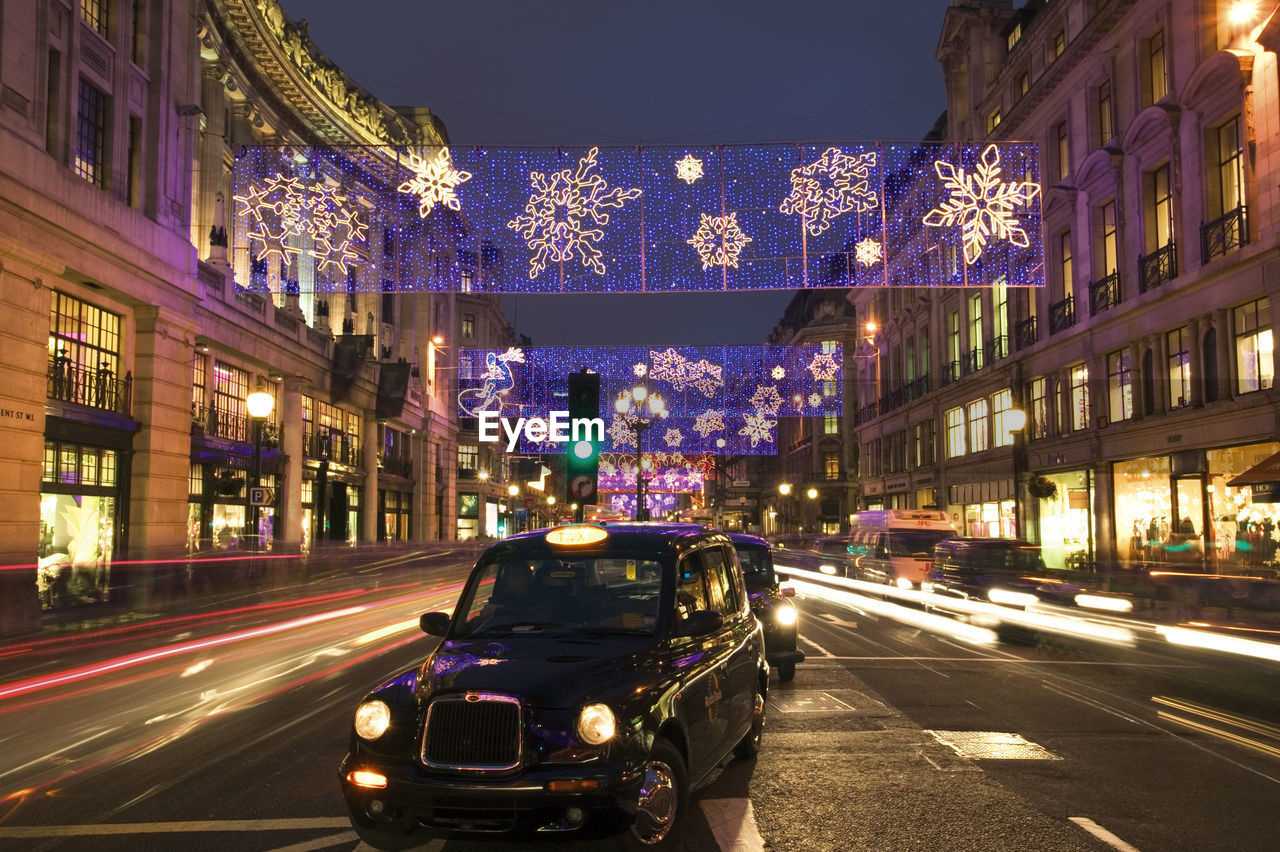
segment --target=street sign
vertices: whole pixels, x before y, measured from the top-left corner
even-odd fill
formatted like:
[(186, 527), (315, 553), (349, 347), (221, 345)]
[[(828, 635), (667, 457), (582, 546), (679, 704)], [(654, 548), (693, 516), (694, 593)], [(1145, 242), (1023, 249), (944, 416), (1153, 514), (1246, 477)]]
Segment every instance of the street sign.
[(248, 490), (248, 499), (251, 506), (263, 507), (272, 505), (272, 489), (265, 487), (250, 487)]
[(524, 497), (524, 505), (526, 509), (533, 509), (536, 503), (535, 498), (531, 497)]
[(592, 476), (584, 475), (577, 475), (570, 480), (569, 487), (569, 493), (571, 498), (576, 501), (585, 501), (594, 497), (596, 490), (596, 484)]

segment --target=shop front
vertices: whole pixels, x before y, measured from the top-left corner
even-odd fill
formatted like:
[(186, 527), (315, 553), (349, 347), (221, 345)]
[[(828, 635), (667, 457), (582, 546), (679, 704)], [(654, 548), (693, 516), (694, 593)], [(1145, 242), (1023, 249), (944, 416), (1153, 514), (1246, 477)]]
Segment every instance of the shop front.
[(379, 492), (379, 516), (380, 523), (379, 540), (392, 541), (408, 540), (412, 538), (411, 518), (413, 501), (412, 491), (384, 489)]
[(1095, 542), (1093, 534), (1094, 485), (1091, 471), (1082, 469), (1036, 474), (1029, 478), (1026, 486), (1028, 494), (1037, 511), (1037, 527), (1042, 556), (1048, 569), (1087, 571), (1094, 568)]
[(968, 483), (952, 486), (950, 513), (960, 534), (973, 537), (1016, 538), (1017, 534), (1013, 497), (1013, 486), (1011, 478), (984, 482)]
[(1280, 451), (1280, 442), (1265, 442), (1240, 446), (1179, 452), (1171, 455), (1127, 460), (1113, 465), (1118, 553), (1122, 566), (1133, 570), (1159, 568), (1227, 573), (1267, 572), (1275, 569), (1280, 532), (1280, 503), (1271, 503), (1266, 489), (1231, 482)]

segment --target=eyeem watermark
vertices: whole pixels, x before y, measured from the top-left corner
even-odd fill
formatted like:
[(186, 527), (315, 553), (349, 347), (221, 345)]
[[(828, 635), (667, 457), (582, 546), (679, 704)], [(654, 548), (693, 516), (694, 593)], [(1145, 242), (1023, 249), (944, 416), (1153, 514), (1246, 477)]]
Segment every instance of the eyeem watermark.
[(522, 433), (528, 442), (539, 443), (547, 442), (564, 443), (583, 440), (603, 442), (605, 427), (603, 418), (569, 418), (569, 411), (550, 411), (550, 420), (538, 417), (512, 419), (500, 416), (490, 411), (480, 411), (478, 417), (478, 436), (480, 442), (499, 442), (504, 433), (507, 440), (507, 452), (513, 452)]

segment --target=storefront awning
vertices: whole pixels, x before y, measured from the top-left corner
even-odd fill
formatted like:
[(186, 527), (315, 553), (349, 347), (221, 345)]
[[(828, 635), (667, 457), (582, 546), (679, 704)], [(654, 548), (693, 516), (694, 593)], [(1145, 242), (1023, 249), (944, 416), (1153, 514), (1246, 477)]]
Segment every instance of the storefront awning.
[(1276, 453), (1228, 482), (1229, 486), (1233, 487), (1266, 483), (1280, 483), (1280, 453)]

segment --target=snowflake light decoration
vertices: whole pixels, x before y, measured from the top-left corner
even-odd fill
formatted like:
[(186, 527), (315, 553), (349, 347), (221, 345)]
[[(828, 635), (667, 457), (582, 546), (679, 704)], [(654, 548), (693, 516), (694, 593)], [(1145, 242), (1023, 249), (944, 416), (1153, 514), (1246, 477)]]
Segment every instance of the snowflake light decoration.
[(686, 240), (698, 253), (704, 270), (716, 266), (737, 268), (740, 253), (744, 246), (754, 240), (742, 232), (736, 220), (736, 213), (730, 213), (725, 216), (712, 217), (702, 212), (699, 227), (691, 239)]
[(723, 368), (704, 359), (700, 359), (696, 362), (688, 360), (673, 348), (660, 352), (650, 351), (652, 366), (649, 374), (651, 379), (668, 382), (677, 391), (682, 391), (692, 386), (708, 398), (714, 396), (717, 389), (723, 387)]
[(971, 264), (977, 261), (989, 239), (1003, 239), (1018, 247), (1029, 247), (1029, 237), (1016, 217), (1016, 209), (1032, 203), (1039, 196), (1040, 186), (1033, 181), (1007, 182), (1002, 180), (998, 148), (993, 144), (985, 149), (973, 174), (967, 174), (964, 169), (944, 160), (935, 160), (935, 170), (951, 197), (922, 217), (925, 225), (937, 227), (960, 225), (965, 262)]
[(622, 419), (615, 416), (606, 432), (609, 436), (614, 447), (625, 446), (636, 446), (635, 431)]
[(755, 408), (757, 413), (775, 415), (781, 406), (783, 401), (775, 386), (766, 386), (758, 385), (754, 394), (750, 397), (749, 401)]
[(642, 363), (638, 363), (633, 366), (632, 370), (634, 375), (639, 378), (643, 378), (647, 373), (648, 369), (646, 364)]
[(681, 431), (675, 427), (667, 430), (664, 436), (665, 443), (670, 447), (678, 447), (682, 442), (684, 437)]
[(419, 216), (425, 219), (437, 202), (455, 211), (461, 210), (461, 203), (456, 194), (456, 187), (472, 177), (471, 173), (457, 169), (453, 166), (448, 148), (441, 148), (434, 157), (426, 158), (410, 152), (408, 156), (408, 167), (414, 174), (411, 178), (401, 183), (397, 188), (399, 192), (419, 196)]
[(703, 176), (703, 165), (702, 161), (691, 154), (686, 154), (686, 156), (676, 162), (676, 176), (680, 179), (691, 185)]
[(782, 380), (785, 376), (785, 369), (780, 365), (774, 367), (771, 372), (772, 378), (778, 381)]
[(835, 379), (839, 373), (840, 367), (829, 352), (818, 352), (807, 366), (815, 381), (827, 381)]
[(883, 259), (883, 251), (881, 243), (869, 237), (867, 237), (855, 244), (855, 260), (864, 267), (870, 267)]
[(781, 213), (800, 216), (805, 230), (812, 236), (820, 235), (831, 226), (833, 220), (842, 214), (854, 211), (865, 212), (878, 207), (879, 201), (876, 191), (869, 188), (870, 173), (876, 164), (876, 152), (867, 152), (854, 156), (844, 153), (839, 147), (830, 147), (816, 162), (791, 170), (791, 192), (778, 207)]
[(693, 430), (700, 434), (703, 438), (707, 438), (712, 432), (724, 430), (725, 426), (723, 418), (724, 412), (719, 410), (708, 409), (697, 416), (693, 428)]
[(808, 398), (809, 405), (815, 408), (820, 406), (822, 402), (822, 397), (815, 392), (810, 394)]
[[(352, 244), (364, 239), (367, 226), (336, 183), (321, 180), (305, 183), (298, 178), (278, 172), (260, 185), (251, 185), (243, 194), (232, 196), (249, 218), (248, 236), (256, 259), (263, 260), (276, 257), (288, 268), (297, 257), (305, 253), (317, 261), (317, 272), (334, 265), (345, 276), (349, 263), (359, 258)], [(299, 247), (298, 242), (310, 240), (310, 249)]]
[(534, 279), (551, 263), (571, 262), (576, 254), (584, 266), (602, 276), (607, 271), (597, 244), (605, 237), (602, 228), (587, 225), (604, 226), (609, 222), (609, 208), (621, 209), (626, 201), (639, 197), (642, 191), (638, 188), (609, 188), (603, 176), (588, 173), (596, 166), (598, 147), (593, 147), (579, 160), (576, 170), (567, 168), (549, 175), (536, 171), (530, 173), (531, 192), (522, 214), (507, 222), (507, 227), (517, 231), (524, 238), (531, 251), (529, 278)]
[(778, 421), (769, 419), (762, 414), (743, 414), (744, 426), (738, 431), (739, 435), (745, 436), (750, 440), (752, 448), (763, 442), (773, 443), (772, 430)]

